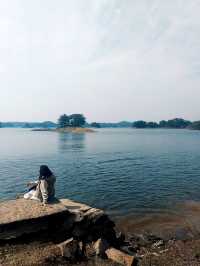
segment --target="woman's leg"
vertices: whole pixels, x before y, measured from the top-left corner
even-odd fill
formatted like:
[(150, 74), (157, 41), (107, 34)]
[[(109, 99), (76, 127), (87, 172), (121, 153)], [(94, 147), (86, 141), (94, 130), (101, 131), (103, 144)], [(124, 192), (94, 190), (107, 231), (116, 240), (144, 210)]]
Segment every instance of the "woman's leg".
[(30, 190), (29, 192), (24, 194), (24, 199), (28, 199), (40, 201), (38, 197), (37, 198), (36, 193), (37, 195), (36, 190)]
[(30, 191), (24, 194), (24, 199), (31, 199), (32, 195), (33, 197), (33, 192), (35, 191), (31, 190)]

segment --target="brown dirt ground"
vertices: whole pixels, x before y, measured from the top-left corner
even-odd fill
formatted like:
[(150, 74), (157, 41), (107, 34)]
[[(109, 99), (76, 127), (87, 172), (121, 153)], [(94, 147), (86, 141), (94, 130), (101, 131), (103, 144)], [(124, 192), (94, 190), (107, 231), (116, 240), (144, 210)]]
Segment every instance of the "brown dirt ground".
[[(54, 244), (50, 242), (48, 243), (42, 243), (34, 242), (30, 244), (12, 244), (0, 246), (0, 266), (41, 266), (58, 265), (62, 266), (66, 265), (93, 266), (97, 265), (100, 266), (115, 266), (117, 265), (108, 260), (92, 259), (88, 261), (73, 263), (65, 260), (58, 256), (58, 251)], [(143, 266), (195, 266), (200, 265), (200, 240), (189, 240), (187, 241), (173, 241), (166, 246), (165, 251), (161, 254), (158, 250), (149, 252), (146, 252), (145, 256), (140, 260), (138, 265)]]
[(200, 240), (189, 240), (187, 241), (177, 241), (173, 243), (168, 245), (168, 247), (166, 247), (166, 252), (158, 256), (150, 254), (148, 256), (148, 254), (144, 257), (139, 265), (142, 266), (196, 266), (200, 265)]
[(96, 266), (94, 265), (103, 266), (115, 266), (118, 264), (115, 264), (110, 261), (106, 260), (102, 260), (98, 258), (96, 259), (92, 259), (88, 261), (77, 262), (75, 263), (67, 261), (59, 256), (58, 250), (54, 244), (50, 242), (48, 243), (42, 243), (34, 242), (30, 244), (9, 244), (0, 246), (0, 266), (51, 266), (55, 265), (64, 266), (74, 265), (79, 266)]

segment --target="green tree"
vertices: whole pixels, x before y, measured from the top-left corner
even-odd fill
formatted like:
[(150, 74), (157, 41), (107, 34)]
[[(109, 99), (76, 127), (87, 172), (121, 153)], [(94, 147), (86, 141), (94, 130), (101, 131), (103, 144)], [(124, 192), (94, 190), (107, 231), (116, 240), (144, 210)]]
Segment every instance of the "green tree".
[(70, 126), (75, 127), (82, 127), (86, 122), (86, 121), (85, 117), (81, 114), (73, 114), (69, 116), (69, 122)]
[(185, 128), (189, 126), (190, 124), (191, 126), (191, 122), (187, 120), (185, 120), (181, 118), (174, 118), (176, 119), (172, 119), (167, 121), (164, 120), (160, 121), (159, 126), (162, 128)]
[(31, 128), (31, 125), (29, 123), (25, 123), (23, 127), (24, 128)]
[(167, 121), (163, 120), (159, 122), (159, 127), (164, 128), (168, 127), (167, 126)]
[(180, 118), (174, 118), (176, 119), (168, 120), (167, 124), (168, 122), (168, 127), (173, 128), (185, 128), (191, 124), (191, 122)]
[(155, 122), (148, 122), (146, 126), (148, 128), (157, 128), (160, 126)]
[(0, 121), (0, 128), (2, 128), (2, 123)]
[(64, 128), (69, 126), (69, 122), (70, 120), (69, 116), (68, 116), (65, 114), (64, 114), (60, 116), (58, 120), (58, 127), (60, 128)]
[(187, 128), (195, 130), (200, 130), (200, 121), (196, 121), (194, 122)]
[(141, 120), (137, 121), (136, 120), (133, 124), (133, 127), (138, 128), (146, 128), (147, 127), (147, 123), (145, 121)]

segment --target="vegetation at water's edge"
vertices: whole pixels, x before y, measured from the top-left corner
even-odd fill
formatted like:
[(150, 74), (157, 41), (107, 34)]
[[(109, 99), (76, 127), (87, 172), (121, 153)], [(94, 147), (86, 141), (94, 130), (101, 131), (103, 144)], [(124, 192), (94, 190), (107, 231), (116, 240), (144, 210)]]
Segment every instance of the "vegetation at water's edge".
[(5, 128), (53, 128), (57, 127), (57, 124), (51, 121), (46, 121), (42, 122), (0, 122), (0, 127)]
[(101, 128), (101, 127), (100, 123), (94, 122), (93, 121), (90, 125), (91, 127), (96, 128)]
[(200, 121), (195, 121), (197, 122), (193, 122), (189, 127), (189, 129), (198, 130), (200, 130)]
[(169, 120), (167, 121), (163, 120), (158, 123), (156, 122), (150, 122), (142, 121), (137, 121), (133, 123), (133, 127), (138, 128), (186, 128), (192, 124), (192, 122), (190, 121), (179, 118), (174, 118), (176, 119)]

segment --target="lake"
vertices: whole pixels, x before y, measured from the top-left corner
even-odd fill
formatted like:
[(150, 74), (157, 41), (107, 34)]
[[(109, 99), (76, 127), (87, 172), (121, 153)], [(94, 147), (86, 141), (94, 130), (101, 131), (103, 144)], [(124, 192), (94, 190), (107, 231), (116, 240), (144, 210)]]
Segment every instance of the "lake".
[(34, 132), (29, 129), (0, 129), (0, 200), (15, 198), (17, 194), (25, 193), (26, 189), (26, 183), (37, 178), (40, 164), (48, 164), (57, 177), (57, 185), (56, 189), (58, 197), (69, 198), (89, 204), (106, 210), (114, 216), (160, 212), (169, 209), (177, 203), (189, 200), (200, 200), (200, 132), (187, 130), (155, 129), (98, 129), (96, 133), (77, 134), (50, 132)]

